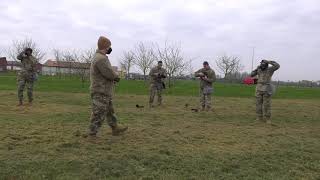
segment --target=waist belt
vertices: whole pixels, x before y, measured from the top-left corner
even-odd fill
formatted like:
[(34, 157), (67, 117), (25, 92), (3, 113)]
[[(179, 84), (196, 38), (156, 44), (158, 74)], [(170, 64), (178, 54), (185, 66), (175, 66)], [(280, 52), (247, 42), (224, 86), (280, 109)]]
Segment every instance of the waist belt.
[(270, 83), (264, 83), (258, 82), (258, 84), (266, 85), (270, 85)]

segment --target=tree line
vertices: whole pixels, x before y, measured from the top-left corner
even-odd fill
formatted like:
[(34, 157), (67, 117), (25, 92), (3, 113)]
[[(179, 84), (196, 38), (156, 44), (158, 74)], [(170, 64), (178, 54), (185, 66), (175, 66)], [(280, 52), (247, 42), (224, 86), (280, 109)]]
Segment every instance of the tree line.
[[(193, 60), (197, 60), (201, 63), (198, 58), (186, 58), (181, 47), (181, 43), (169, 42), (167, 41), (162, 45), (152, 42), (148, 43), (144, 42), (139, 42), (129, 50), (122, 52), (121, 56), (118, 60), (121, 71), (124, 70), (126, 79), (129, 79), (132, 69), (138, 69), (142, 74), (143, 78), (146, 82), (150, 69), (156, 64), (157, 61), (162, 61), (165, 69), (167, 70), (168, 82), (169, 87), (173, 85), (174, 79), (180, 78), (182, 79), (187, 77), (192, 78), (192, 75), (195, 70), (192, 65)], [(68, 65), (70, 72), (66, 74), (79, 76), (83, 84), (88, 79), (89, 75), (88, 68), (95, 53), (95, 48), (85, 49), (69, 49), (63, 50), (58, 48), (54, 48), (50, 50), (58, 66), (56, 75), (60, 78), (66, 72), (62, 73), (60, 64)], [(220, 73), (221, 75), (217, 75), (219, 82), (228, 82), (241, 83), (244, 78), (250, 75), (250, 73), (242, 71), (244, 67), (239, 57), (225, 54), (219, 57), (215, 60), (206, 60), (210, 62), (213, 61), (216, 66), (215, 71)], [(6, 54), (11, 59), (17, 61), (16, 57), (21, 52), (28, 47), (33, 49), (33, 55), (40, 61), (44, 60), (46, 53), (32, 38), (25, 38), (27, 39), (13, 41), (9, 48), (2, 50), (2, 54)], [(300, 86), (318, 86), (319, 82), (311, 83), (301, 82), (297, 84)], [(281, 85), (286, 84), (295, 85), (298, 83), (288, 82), (281, 82)]]

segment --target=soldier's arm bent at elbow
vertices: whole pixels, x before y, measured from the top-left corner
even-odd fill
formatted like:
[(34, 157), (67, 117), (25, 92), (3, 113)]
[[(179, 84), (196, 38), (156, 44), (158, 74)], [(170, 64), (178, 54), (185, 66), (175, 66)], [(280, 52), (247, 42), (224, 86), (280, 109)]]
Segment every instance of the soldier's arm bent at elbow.
[(117, 78), (118, 78), (118, 76), (113, 70), (111, 66), (107, 64), (104, 60), (100, 60), (99, 62), (98, 60), (97, 66), (99, 70), (104, 77), (104, 78), (108, 80), (113, 81)]
[(162, 75), (162, 78), (166, 78), (167, 76), (167, 71), (165, 69)]
[(252, 77), (253, 77), (257, 76), (258, 72), (258, 68), (254, 70), (253, 70), (250, 75)]
[(17, 57), (18, 60), (23, 60), (23, 56), (24, 58), (25, 56), (24, 52), (25, 53), (24, 51), (20, 53)]
[(216, 82), (215, 81), (216, 79), (215, 72), (212, 72), (210, 75), (210, 77), (208, 77), (204, 80), (210, 83)]
[(194, 75), (196, 76), (194, 77), (200, 77), (200, 73), (202, 73), (202, 69), (199, 69), (201, 70), (196, 71)]
[(272, 70), (275, 71), (279, 69), (280, 67), (280, 66), (277, 62), (273, 61), (269, 61), (269, 65), (270, 64), (273, 66), (269, 68)]
[(154, 68), (150, 70), (149, 75), (149, 76), (154, 77), (158, 76), (158, 73), (155, 72)]

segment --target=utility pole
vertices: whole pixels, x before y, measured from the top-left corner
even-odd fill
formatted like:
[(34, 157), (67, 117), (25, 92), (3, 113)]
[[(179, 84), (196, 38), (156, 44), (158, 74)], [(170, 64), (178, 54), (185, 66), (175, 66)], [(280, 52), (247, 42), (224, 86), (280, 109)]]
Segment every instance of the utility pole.
[(252, 60), (251, 71), (253, 71), (253, 65), (255, 52), (255, 47), (253, 47), (252, 56)]

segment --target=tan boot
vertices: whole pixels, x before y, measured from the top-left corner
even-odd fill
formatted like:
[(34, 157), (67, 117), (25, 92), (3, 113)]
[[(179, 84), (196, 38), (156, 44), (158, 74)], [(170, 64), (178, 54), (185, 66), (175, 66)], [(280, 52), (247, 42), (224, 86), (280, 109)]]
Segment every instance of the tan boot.
[(112, 134), (113, 136), (117, 136), (120, 135), (126, 131), (127, 131), (128, 127), (126, 126), (119, 126), (117, 123), (116, 125), (112, 127)]
[(16, 105), (19, 106), (23, 106), (23, 101), (18, 101), (20, 102)]
[(256, 121), (260, 122), (264, 122), (264, 121), (263, 117), (258, 116), (256, 119)]
[(266, 123), (268, 124), (272, 124), (271, 119), (270, 118), (266, 118)]
[(204, 112), (202, 111), (205, 111), (205, 107), (203, 105), (200, 110), (200, 111)]

